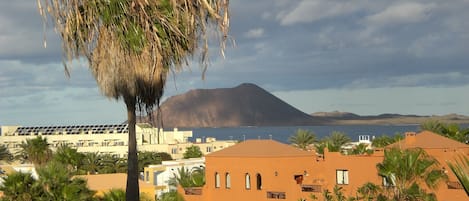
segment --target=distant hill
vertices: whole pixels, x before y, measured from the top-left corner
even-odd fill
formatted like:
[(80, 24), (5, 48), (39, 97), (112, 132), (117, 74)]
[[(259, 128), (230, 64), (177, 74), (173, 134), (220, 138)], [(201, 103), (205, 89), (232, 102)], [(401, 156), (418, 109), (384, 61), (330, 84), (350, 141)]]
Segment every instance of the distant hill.
[(353, 113), (345, 112), (334, 111), (332, 112), (317, 112), (310, 115), (317, 118), (322, 118), (324, 122), (327, 122), (327, 124), (336, 125), (386, 125), (409, 124), (420, 124), (426, 121), (431, 120), (437, 120), (443, 122), (448, 123), (469, 124), (469, 117), (464, 115), (452, 114), (437, 116), (439, 115), (425, 116), (413, 115), (391, 114), (370, 115), (362, 116)]
[[(316, 118), (301, 111), (295, 108), (263, 89), (254, 84), (245, 83), (233, 88), (203, 89), (198, 89), (192, 90), (183, 94), (171, 97), (162, 103), (160, 110), (163, 118), (163, 126), (167, 128), (176, 127), (226, 127), (249, 126), (282, 126), (305, 125), (313, 125), (324, 124), (322, 118)], [(154, 119), (152, 124), (156, 125)], [(154, 117), (157, 113), (155, 110)]]

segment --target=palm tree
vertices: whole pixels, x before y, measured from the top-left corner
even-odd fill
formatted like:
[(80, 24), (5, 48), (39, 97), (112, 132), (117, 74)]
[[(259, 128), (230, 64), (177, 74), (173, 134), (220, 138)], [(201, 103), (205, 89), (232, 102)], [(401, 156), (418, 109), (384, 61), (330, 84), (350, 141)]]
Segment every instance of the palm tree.
[(79, 171), (80, 172), (83, 174), (97, 174), (101, 168), (101, 159), (98, 153), (85, 153), (84, 156), (83, 163)]
[(28, 139), (20, 145), (21, 150), (17, 156), (19, 159), (33, 163), (35, 165), (41, 166), (48, 162), (51, 158), (52, 156), (52, 152), (49, 147), (47, 140), (47, 138), (43, 138), (40, 136), (35, 137), (37, 138)]
[(402, 150), (395, 148), (389, 150), (385, 150), (383, 162), (378, 164), (377, 163), (378, 174), (384, 178), (390, 188), (388, 189), (393, 200), (417, 200), (424, 198), (433, 197), (434, 195), (425, 193), (425, 191), (418, 184), (424, 184), (431, 189), (435, 189), (441, 181), (446, 180), (447, 176), (442, 172), (436, 159), (426, 154), (426, 152), (421, 149), (410, 149)]
[(118, 100), (122, 98), (126, 106), (129, 128), (128, 155), (127, 200), (139, 200), (137, 147), (135, 126), (137, 109), (152, 114), (154, 105), (158, 106), (163, 93), (166, 80), (168, 73), (182, 71), (183, 65), (188, 64), (187, 59), (200, 51), (200, 60), (204, 67), (204, 72), (207, 65), (208, 55), (208, 26), (219, 30), (220, 47), (222, 55), (227, 37), (229, 25), (228, 0), (183, 0), (179, 1), (163, 0), (98, 0), (94, 1), (82, 0), (38, 0), (39, 11), (46, 24), (48, 19), (52, 19), (56, 30), (62, 38), (65, 68), (68, 75), (67, 64), (75, 59), (86, 59), (102, 93), (106, 96)]
[(56, 161), (52, 161), (48, 163), (48, 164), (37, 169), (39, 178), (37, 181), (40, 187), (40, 191), (44, 193), (40, 200), (49, 200), (53, 201), (68, 200), (93, 200), (94, 192), (88, 189), (86, 181), (82, 179), (78, 178), (72, 178), (72, 174), (66, 167), (66, 166)]
[(162, 159), (160, 154), (156, 152), (150, 152), (146, 151), (144, 152), (139, 152), (138, 155), (138, 166), (139, 172), (143, 172), (144, 171), (144, 167), (149, 165), (152, 164), (161, 164)]
[(69, 170), (73, 172), (76, 172), (81, 165), (84, 158), (84, 154), (78, 152), (77, 149), (72, 148), (67, 145), (62, 145), (57, 148), (57, 149), (53, 157), (54, 159), (62, 164), (66, 165)]
[(465, 191), (468, 197), (469, 197), (469, 158), (463, 155), (461, 155), (460, 157), (453, 162), (447, 162), (449, 166), (452, 171), (456, 176), (464, 188)]
[(307, 150), (310, 145), (316, 143), (317, 141), (316, 137), (314, 133), (308, 130), (298, 129), (295, 134), (295, 135), (290, 136), (288, 140), (294, 146), (304, 150)]
[(36, 182), (30, 173), (17, 172), (13, 172), (5, 177), (3, 177), (4, 180), (2, 185), (0, 185), (0, 189), (3, 193), (2, 200), (9, 201), (28, 201), (32, 200), (37, 197), (38, 197), (39, 193), (37, 190), (38, 186), (34, 183)]
[(326, 146), (330, 152), (340, 152), (343, 145), (344, 145), (349, 142), (351, 142), (351, 140), (345, 133), (336, 131), (333, 131), (330, 136), (326, 137), (325, 142), (326, 140)]
[(170, 192), (166, 192), (162, 194), (160, 198), (158, 198), (158, 201), (183, 201), (185, 200), (183, 196), (176, 191), (168, 191)]
[(460, 142), (467, 143), (469, 139), (469, 128), (462, 128), (457, 124), (446, 124), (435, 120), (431, 120), (429, 121), (424, 122), (420, 125), (420, 129), (430, 131), (441, 135), (446, 137)]
[(121, 189), (111, 189), (111, 190), (105, 193), (104, 194), (101, 200), (104, 201), (125, 201), (126, 196), (125, 195), (125, 191)]
[(0, 145), (0, 161), (4, 161), (9, 162), (13, 159), (13, 157), (9, 150), (8, 149), (5, 145)]
[(369, 182), (368, 182), (366, 183), (357, 189), (357, 193), (360, 195), (359, 200), (363, 199), (365, 201), (369, 201), (374, 200), (375, 197), (376, 199), (382, 190), (379, 186), (373, 183)]

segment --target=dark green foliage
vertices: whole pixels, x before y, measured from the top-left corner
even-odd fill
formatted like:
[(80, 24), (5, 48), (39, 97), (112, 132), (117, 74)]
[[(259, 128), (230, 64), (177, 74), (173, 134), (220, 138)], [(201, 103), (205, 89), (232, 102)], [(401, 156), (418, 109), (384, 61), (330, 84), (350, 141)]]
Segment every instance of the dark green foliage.
[(20, 145), (21, 150), (20, 151), (17, 155), (16, 157), (22, 161), (25, 162), (30, 162), (34, 164), (39, 166), (43, 165), (48, 162), (51, 158), (52, 156), (52, 152), (50, 149), (46, 138), (42, 138), (41, 136), (37, 136), (36, 138), (28, 139)]
[(159, 199), (158, 197), (158, 201), (184, 201), (184, 197), (176, 191), (171, 191), (169, 192), (163, 193), (160, 197)]
[(175, 174), (174, 176), (176, 180), (177, 184), (185, 188), (192, 187), (202, 187), (205, 183), (205, 168), (201, 167), (197, 168), (197, 167), (190, 170), (184, 167), (180, 167), (182, 168), (178, 168), (178, 175)]
[(308, 130), (298, 129), (295, 134), (295, 135), (290, 136), (288, 140), (294, 146), (304, 150), (307, 150), (309, 146), (317, 142), (316, 135), (312, 132)]
[(74, 201), (78, 200), (83, 201), (89, 201), (96, 200), (93, 198), (94, 192), (89, 189), (85, 180), (78, 178), (72, 178), (71, 174), (65, 166), (54, 161), (49, 163), (38, 168), (37, 170), (39, 179), (35, 181), (29, 173), (24, 173), (16, 172), (6, 176), (5, 181), (0, 188), (4, 193), (2, 200), (14, 201), (12, 200), (27, 201), (33, 200), (42, 201)]
[(447, 162), (447, 163), (452, 171), (456, 176), (459, 181), (462, 185), (468, 197), (469, 197), (469, 159), (467, 156), (461, 155), (453, 162)]
[(13, 160), (13, 155), (9, 152), (8, 148), (4, 145), (0, 145), (0, 161), (5, 161), (9, 162)]
[(392, 137), (390, 137), (386, 135), (384, 135), (377, 137), (372, 140), (372, 146), (378, 148), (382, 148), (386, 146), (394, 143), (403, 139), (403, 135), (399, 133), (397, 133)]
[(457, 124), (447, 124), (434, 120), (430, 120), (432, 121), (427, 121), (421, 124), (420, 127), (421, 130), (425, 130), (433, 132), (441, 135), (454, 140), (464, 143), (468, 143), (469, 137), (469, 128), (462, 128)]
[(61, 145), (63, 146), (59, 146), (53, 156), (53, 160), (54, 160), (66, 166), (69, 170), (70, 171), (74, 173), (80, 168), (83, 163), (83, 159), (86, 158), (84, 154), (78, 152), (77, 149), (72, 148), (66, 145)]
[(191, 146), (186, 148), (186, 150), (183, 154), (183, 156), (185, 159), (192, 158), (198, 158), (203, 156), (203, 154), (201, 150), (200, 151), (200, 147), (193, 145)]
[(384, 159), (382, 163), (377, 164), (378, 174), (386, 179), (386, 180), (391, 186), (386, 189), (389, 195), (387, 197), (396, 200), (418, 200), (421, 198), (430, 198), (433, 196), (427, 193), (416, 184), (424, 184), (431, 189), (435, 189), (439, 183), (446, 180), (447, 176), (441, 170), (436, 159), (426, 154), (426, 152), (421, 149), (410, 149), (402, 150), (395, 148), (385, 151)]
[(33, 178), (30, 173), (15, 172), (10, 174), (3, 178), (4, 180), (3, 184), (0, 187), (0, 191), (2, 191), (4, 195), (1, 199), (3, 201), (29, 201), (39, 196), (40, 195), (38, 191), (38, 186)]

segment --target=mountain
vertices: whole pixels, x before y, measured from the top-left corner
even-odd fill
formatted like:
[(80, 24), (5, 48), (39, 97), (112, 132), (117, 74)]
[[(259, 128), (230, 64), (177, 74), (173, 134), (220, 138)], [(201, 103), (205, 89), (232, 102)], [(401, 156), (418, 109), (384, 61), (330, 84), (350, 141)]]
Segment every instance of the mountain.
[(435, 120), (446, 123), (467, 124), (469, 123), (469, 117), (467, 116), (455, 114), (426, 116), (416, 115), (390, 114), (390, 113), (375, 115), (371, 115), (361, 116), (353, 113), (345, 112), (334, 111), (332, 112), (317, 112), (310, 115), (316, 118), (322, 118), (329, 125), (390, 125), (409, 124), (413, 124), (417, 125), (430, 120)]
[[(315, 125), (323, 123), (321, 118), (315, 118), (298, 110), (265, 90), (254, 84), (245, 83), (233, 88), (203, 89), (198, 89), (192, 90), (183, 94), (171, 97), (162, 103), (160, 110), (165, 128), (178, 127), (227, 127), (250, 126), (282, 126), (305, 125)], [(151, 122), (156, 125), (155, 118)], [(157, 111), (152, 115), (156, 117)]]

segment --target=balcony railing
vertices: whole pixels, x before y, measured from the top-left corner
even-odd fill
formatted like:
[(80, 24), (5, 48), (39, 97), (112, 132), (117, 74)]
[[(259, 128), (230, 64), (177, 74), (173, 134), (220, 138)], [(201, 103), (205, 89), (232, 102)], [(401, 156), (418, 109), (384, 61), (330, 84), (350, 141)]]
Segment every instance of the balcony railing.
[(185, 194), (186, 195), (202, 195), (202, 188), (200, 187), (193, 187), (191, 188), (184, 188)]
[(267, 194), (267, 198), (274, 199), (286, 199), (286, 193), (284, 192), (278, 192), (268, 191)]
[(302, 192), (322, 192), (322, 190), (321, 185), (302, 185), (301, 188)]

